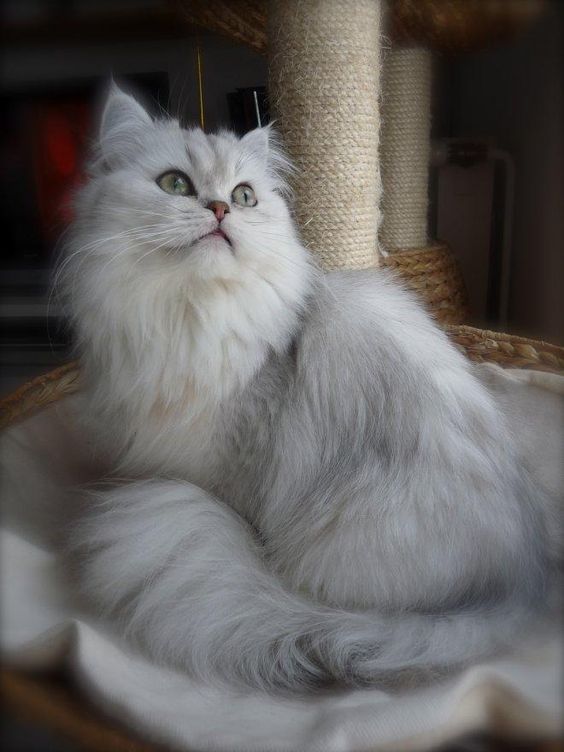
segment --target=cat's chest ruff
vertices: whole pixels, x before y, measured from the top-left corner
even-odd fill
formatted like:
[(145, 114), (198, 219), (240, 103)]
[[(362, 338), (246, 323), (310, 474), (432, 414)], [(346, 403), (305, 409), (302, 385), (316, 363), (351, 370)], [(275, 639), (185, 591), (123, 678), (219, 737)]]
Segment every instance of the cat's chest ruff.
[(154, 306), (153, 335), (147, 339), (135, 338), (144, 345), (138, 348), (130, 364), (131, 371), (141, 370), (152, 377), (145, 378), (143, 388), (134, 394), (129, 389), (123, 396), (137, 425), (130, 427), (129, 438), (133, 433), (137, 459), (143, 458), (155, 469), (198, 483), (220, 472), (221, 459), (231, 454), (245, 432), (239, 433), (238, 426), (249, 427), (254, 401), (238, 408), (243, 396), (253, 392), (253, 385), (262, 381), (261, 376), (273, 353), (286, 349), (297, 320), (297, 312), (277, 297), (267, 297), (263, 285), (250, 286), (245, 284), (221, 285), (216, 284), (192, 293), (171, 295), (169, 289), (164, 306)]
[(233, 449), (233, 428), (244, 424), (248, 429), (248, 421), (244, 415), (233, 418), (232, 403), (238, 403), (241, 389), (236, 387), (243, 380), (241, 372), (229, 362), (215, 364), (214, 373), (208, 373), (208, 380), (204, 380), (205, 371), (197, 381), (193, 375), (177, 374), (178, 388), (173, 399), (159, 393), (146, 420), (140, 421), (136, 435), (136, 443), (152, 447), (151, 464), (161, 472), (167, 472), (207, 487), (209, 479), (218, 473), (222, 464)]
[(175, 383), (179, 393), (185, 393), (184, 401), (187, 408), (195, 405), (195, 413), (199, 410), (199, 402), (219, 403), (227, 398), (236, 390), (243, 388), (253, 377), (264, 363), (269, 347), (278, 345), (284, 337), (287, 322), (278, 319), (271, 307), (261, 300), (260, 290), (249, 290), (243, 285), (215, 284), (208, 292), (208, 298), (191, 300), (187, 312), (179, 313), (177, 319), (181, 324), (181, 329), (176, 331), (169, 343), (167, 357), (163, 359), (162, 387), (169, 390)]
[[(167, 403), (157, 399), (147, 420), (143, 421), (135, 433), (134, 448), (138, 450), (133, 452), (132, 458), (142, 456), (151, 468), (157, 472), (170, 474), (203, 485), (208, 477), (214, 474), (218, 452), (218, 412), (215, 406), (198, 400), (197, 393), (192, 389), (188, 388), (174, 401)], [(145, 451), (150, 446), (150, 455)]]

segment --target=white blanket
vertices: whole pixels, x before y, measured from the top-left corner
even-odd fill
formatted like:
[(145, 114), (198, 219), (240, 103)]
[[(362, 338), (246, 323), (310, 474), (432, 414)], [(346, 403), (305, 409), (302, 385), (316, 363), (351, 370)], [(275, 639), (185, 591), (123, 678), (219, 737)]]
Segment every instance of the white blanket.
[[(488, 730), (518, 739), (556, 737), (560, 731), (562, 645), (558, 625), (550, 625), (525, 640), (514, 653), (471, 668), (439, 684), (394, 694), (374, 689), (291, 698), (270, 697), (253, 691), (243, 695), (203, 686), (184, 675), (150, 664), (84, 611), (74, 600), (56, 553), (71, 497), (64, 491), (71, 485), (93, 479), (102, 472), (80, 431), (80, 399), (72, 396), (7, 430), (2, 441), (2, 485), (1, 576), (2, 630), (0, 645), (5, 663), (18, 668), (38, 670), (64, 666), (86, 693), (111, 716), (130, 726), (149, 740), (161, 741), (183, 750), (265, 751), (270, 750), (359, 752), (363, 750), (427, 750), (467, 732)], [(508, 413), (521, 448), (539, 482), (556, 498), (563, 486), (564, 378), (529, 372), (505, 372), (494, 366), (483, 366), (480, 371)]]

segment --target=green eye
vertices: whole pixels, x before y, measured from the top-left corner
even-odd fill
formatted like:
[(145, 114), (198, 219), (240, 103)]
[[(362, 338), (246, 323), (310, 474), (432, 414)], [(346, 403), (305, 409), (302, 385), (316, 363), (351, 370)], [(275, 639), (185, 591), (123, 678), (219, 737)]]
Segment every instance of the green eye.
[(248, 184), (240, 184), (232, 191), (232, 200), (237, 204), (244, 207), (254, 207), (257, 203), (257, 199), (254, 191)]
[(172, 195), (182, 196), (195, 195), (195, 190), (190, 180), (184, 173), (177, 171), (170, 171), (160, 176), (156, 181), (158, 186), (164, 191)]

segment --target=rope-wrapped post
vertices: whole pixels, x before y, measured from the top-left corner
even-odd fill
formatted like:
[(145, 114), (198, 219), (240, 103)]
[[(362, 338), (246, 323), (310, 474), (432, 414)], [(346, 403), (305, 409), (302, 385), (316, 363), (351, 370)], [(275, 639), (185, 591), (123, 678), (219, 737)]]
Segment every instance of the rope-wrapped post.
[(294, 183), (296, 214), (303, 240), (325, 269), (370, 267), (378, 264), (377, 240), (381, 186), (378, 155), (379, 121), (380, 21), (380, 0), (270, 0), (268, 9), (269, 81), (270, 104), (286, 149), (298, 170)]
[(383, 215), (380, 239), (383, 249), (391, 252), (415, 248), (422, 248), (427, 245), (428, 235), (427, 226), (431, 112), (431, 52), (422, 48), (393, 48), (384, 55), (381, 148), (381, 165), (383, 189), (382, 211)]

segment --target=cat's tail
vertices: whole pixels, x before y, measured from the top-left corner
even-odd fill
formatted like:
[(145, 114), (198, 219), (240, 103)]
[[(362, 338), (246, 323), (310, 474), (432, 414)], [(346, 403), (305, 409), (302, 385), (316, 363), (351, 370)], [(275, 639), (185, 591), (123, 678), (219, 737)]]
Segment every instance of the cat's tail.
[(188, 671), (209, 681), (218, 678), (263, 688), (307, 686), (338, 680), (355, 684), (393, 677), (404, 669), (441, 670), (486, 655), (511, 641), (523, 619), (523, 609), (510, 607), (442, 616), (409, 613), (394, 617), (371, 612), (351, 612), (319, 605), (288, 590), (265, 566), (252, 529), (233, 511), (191, 484), (169, 481), (136, 482), (88, 497), (88, 514), (73, 533), (73, 550), (79, 554), (81, 585), (96, 605), (121, 618), (126, 629), (156, 660)]

